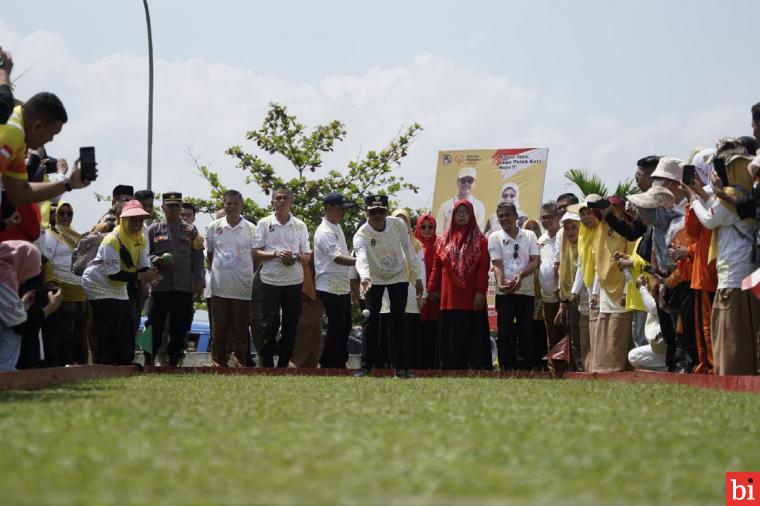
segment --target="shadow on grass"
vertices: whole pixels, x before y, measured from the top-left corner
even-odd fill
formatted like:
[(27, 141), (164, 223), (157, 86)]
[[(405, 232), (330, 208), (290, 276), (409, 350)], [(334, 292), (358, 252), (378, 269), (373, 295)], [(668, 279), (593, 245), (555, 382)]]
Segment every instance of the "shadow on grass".
[(61, 384), (56, 386), (37, 390), (18, 390), (0, 391), (0, 404), (7, 404), (25, 402), (33, 402), (38, 403), (64, 400), (66, 401), (91, 398), (101, 395), (109, 391), (123, 390), (123, 386), (111, 383), (100, 381), (90, 381), (88, 380)]

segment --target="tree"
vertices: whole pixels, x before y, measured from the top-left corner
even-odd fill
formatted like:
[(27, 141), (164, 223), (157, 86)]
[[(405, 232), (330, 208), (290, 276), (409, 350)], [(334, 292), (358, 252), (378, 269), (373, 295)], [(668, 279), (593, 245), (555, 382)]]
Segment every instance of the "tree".
[(575, 184), (584, 196), (591, 194), (596, 194), (604, 197), (612, 195), (623, 197), (636, 193), (640, 191), (635, 182), (630, 179), (627, 179), (617, 184), (614, 193), (609, 194), (607, 187), (598, 175), (589, 172), (583, 169), (572, 169), (565, 173), (565, 178)]
[[(423, 128), (417, 123), (408, 126), (381, 151), (369, 151), (364, 158), (348, 162), (345, 169), (328, 171), (322, 178), (315, 175), (322, 166), (324, 153), (333, 151), (335, 144), (344, 140), (347, 134), (344, 124), (336, 120), (324, 125), (318, 125), (308, 132), (305, 126), (282, 105), (271, 103), (260, 129), (247, 132), (246, 138), (255, 142), (259, 150), (270, 155), (281, 155), (295, 170), (293, 177), (287, 178), (285, 170), (277, 169), (258, 154), (248, 153), (240, 146), (232, 146), (225, 152), (236, 159), (238, 168), (248, 173), (246, 183), (254, 183), (268, 196), (279, 185), (286, 185), (293, 193), (293, 213), (305, 221), (312, 235), (323, 216), (322, 197), (331, 192), (341, 193), (359, 207), (348, 211), (343, 223), (347, 238), (351, 237), (360, 223), (360, 207), (366, 195), (378, 193), (388, 195), (392, 200), (401, 190), (410, 190), (416, 193), (420, 189), (392, 172), (407, 155), (410, 144)], [(226, 188), (219, 180), (218, 175), (206, 167), (200, 166), (195, 159), (196, 166), (211, 187), (210, 199), (191, 199), (202, 212), (212, 212), (221, 207), (221, 197)], [(270, 212), (270, 207), (260, 207), (250, 199), (246, 199), (244, 214), (257, 220)]]

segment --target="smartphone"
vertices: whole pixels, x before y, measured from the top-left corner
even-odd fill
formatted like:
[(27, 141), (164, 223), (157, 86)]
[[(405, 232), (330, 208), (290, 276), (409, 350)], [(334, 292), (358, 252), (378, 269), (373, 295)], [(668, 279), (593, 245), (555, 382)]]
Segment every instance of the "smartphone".
[(80, 147), (80, 167), (83, 180), (90, 182), (96, 180), (97, 176), (95, 153), (95, 147)]
[(696, 167), (693, 165), (685, 165), (683, 168), (682, 182), (686, 185), (689, 186), (693, 185), (695, 180), (696, 174)]
[(716, 173), (720, 178), (722, 182), (724, 187), (729, 186), (729, 183), (724, 159), (716, 156), (713, 160), (713, 167)]

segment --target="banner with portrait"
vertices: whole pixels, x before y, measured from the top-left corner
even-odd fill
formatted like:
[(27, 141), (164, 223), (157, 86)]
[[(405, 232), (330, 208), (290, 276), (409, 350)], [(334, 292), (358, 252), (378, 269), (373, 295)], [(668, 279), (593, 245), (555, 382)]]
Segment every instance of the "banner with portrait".
[[(432, 208), (431, 212), (437, 219), (436, 234), (440, 235), (450, 222), (454, 202), (460, 198), (466, 198), (472, 202), (478, 224), (486, 235), (500, 228), (495, 211), (499, 202), (511, 202), (517, 207), (520, 225), (528, 219), (538, 219), (542, 201), (548, 155), (548, 148), (508, 148), (504, 149), (452, 150), (439, 151)], [(495, 292), (495, 281), (492, 274), (488, 295), (490, 324), (495, 330), (495, 312), (493, 308)]]

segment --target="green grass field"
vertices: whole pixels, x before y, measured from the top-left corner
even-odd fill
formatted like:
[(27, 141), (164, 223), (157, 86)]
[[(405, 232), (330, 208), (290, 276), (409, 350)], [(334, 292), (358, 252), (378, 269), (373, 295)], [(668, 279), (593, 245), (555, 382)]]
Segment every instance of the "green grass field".
[(754, 394), (728, 393), (668, 385), (641, 385), (563, 380), (425, 379), (416, 380), (246, 376), (146, 376), (87, 382), (34, 392), (0, 392), (0, 501), (4, 504), (204, 504), (223, 503), (292, 504), (723, 504), (725, 470), (760, 470), (760, 397)]

